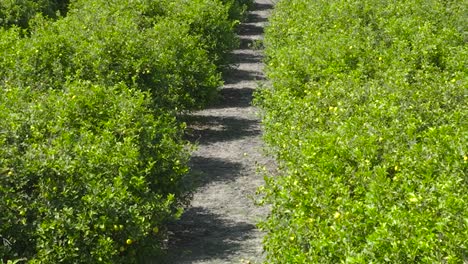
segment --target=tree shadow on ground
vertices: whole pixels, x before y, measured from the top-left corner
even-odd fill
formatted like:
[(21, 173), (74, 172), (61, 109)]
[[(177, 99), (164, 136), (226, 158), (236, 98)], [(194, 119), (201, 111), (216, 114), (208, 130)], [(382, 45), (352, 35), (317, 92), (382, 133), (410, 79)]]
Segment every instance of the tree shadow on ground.
[(253, 97), (254, 89), (250, 88), (223, 88), (219, 93), (219, 99), (208, 107), (208, 109), (217, 109), (235, 107), (241, 107), (243, 108), (251, 106), (252, 99)]
[(256, 227), (251, 224), (227, 220), (218, 215), (209, 212), (205, 209), (200, 207), (193, 207), (188, 209), (184, 213), (180, 220), (170, 226), (169, 230), (176, 230), (170, 236), (170, 244), (168, 245), (171, 249), (170, 254), (162, 261), (152, 263), (174, 263), (174, 259), (177, 259), (177, 263), (194, 263), (192, 262), (214, 259), (223, 260), (227, 260), (240, 249), (242, 241), (246, 240), (253, 236)]
[(239, 28), (238, 33), (239, 31), (239, 35), (244, 36), (255, 36), (262, 35), (264, 31), (264, 27), (251, 24), (242, 24)]
[(241, 37), (240, 40), (240, 49), (245, 49), (262, 50), (264, 47), (263, 41), (262, 39), (258, 39), (246, 37)]
[(265, 79), (265, 77), (259, 72), (253, 71), (249, 71), (237, 69), (233, 69), (224, 77), (225, 81), (225, 84), (234, 84), (246, 81), (260, 81)]
[[(262, 63), (263, 57), (263, 55), (261, 54), (233, 54), (231, 57), (231, 62), (235, 64), (244, 63)], [(250, 41), (249, 43), (255, 43), (251, 41)]]
[(236, 162), (231, 162), (224, 159), (214, 158), (208, 158), (200, 156), (193, 156), (190, 161), (191, 169), (191, 182), (192, 188), (199, 188), (210, 183), (217, 182), (226, 182), (235, 181), (238, 176), (240, 176), (240, 172), (243, 168), (243, 164)]
[(267, 22), (268, 20), (268, 18), (260, 16), (256, 14), (251, 13), (247, 15), (247, 22), (248, 20), (251, 24), (252, 23)]
[[(193, 263), (203, 261), (219, 261), (219, 263), (230, 263), (230, 259), (241, 250), (244, 241), (251, 239), (256, 233), (256, 226), (246, 222), (227, 219), (200, 206), (193, 206), (186, 209), (180, 220), (170, 224), (168, 228), (169, 232), (167, 249), (168, 257), (163, 260), (155, 260), (150, 263)], [(261, 132), (258, 120), (228, 116), (215, 116), (194, 113), (183, 117), (181, 121), (186, 121), (188, 125), (187, 139), (202, 145), (208, 145), (218, 142), (227, 142), (251, 136), (258, 136)], [(192, 170), (191, 181), (196, 188), (215, 182), (231, 182), (240, 177), (244, 170), (243, 164), (237, 162), (210, 156), (206, 157), (200, 156), (193, 156), (190, 162)], [(263, 25), (266, 19), (252, 12), (248, 17), (247, 23), (240, 25), (239, 30), (241, 49), (251, 49), (259, 44), (256, 39), (260, 39), (263, 32)], [(248, 107), (252, 98), (253, 88), (232, 88), (228, 85), (221, 92), (220, 101), (211, 107), (215, 108)], [(250, 71), (231, 68), (225, 78), (226, 84), (237, 84), (244, 82), (264, 79), (259, 66), (249, 65)], [(261, 57), (253, 52), (241, 51), (233, 56), (236, 63), (250, 63), (255, 64), (260, 63)], [(255, 3), (251, 11), (263, 11), (272, 9), (274, 4), (265, 4)]]
[(254, 3), (254, 5), (252, 9), (254, 11), (263, 11), (270, 10), (274, 8), (274, 5), (273, 4), (259, 3)]
[(188, 126), (186, 135), (186, 139), (192, 142), (204, 145), (219, 142), (231, 141), (249, 136), (255, 136), (260, 134), (261, 132), (259, 125), (259, 121), (233, 117), (206, 116), (204, 115), (193, 115), (186, 117)]

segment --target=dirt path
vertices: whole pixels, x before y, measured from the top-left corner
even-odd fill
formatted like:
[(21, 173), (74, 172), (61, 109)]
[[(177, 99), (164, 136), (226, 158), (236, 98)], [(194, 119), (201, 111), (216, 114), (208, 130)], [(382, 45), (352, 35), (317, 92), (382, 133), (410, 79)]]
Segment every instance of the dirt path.
[(189, 125), (194, 141), (198, 141), (199, 147), (193, 156), (191, 163), (192, 170), (197, 176), (197, 188), (190, 206), (179, 221), (170, 228), (172, 233), (169, 251), (171, 255), (165, 263), (259, 263), (263, 259), (261, 242), (262, 234), (254, 225), (267, 214), (267, 210), (254, 205), (251, 198), (255, 193), (257, 187), (264, 183), (262, 177), (256, 174), (257, 164), (270, 164), (269, 160), (262, 156), (261, 129), (255, 107), (251, 106), (252, 94), (258, 83), (264, 79), (263, 75), (262, 52), (253, 48), (255, 41), (263, 38), (263, 27), (267, 21), (267, 17), (273, 6), (271, 0), (257, 0), (246, 21), (240, 28), (241, 48), (234, 51), (236, 65), (227, 75), (225, 79), (226, 84), (221, 91), (222, 98), (219, 103), (205, 110), (191, 114)]

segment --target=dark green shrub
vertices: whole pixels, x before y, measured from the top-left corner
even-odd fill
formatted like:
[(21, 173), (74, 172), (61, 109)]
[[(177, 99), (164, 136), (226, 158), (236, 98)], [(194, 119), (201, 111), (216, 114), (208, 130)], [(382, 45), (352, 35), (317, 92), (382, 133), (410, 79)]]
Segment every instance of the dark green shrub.
[[(217, 88), (221, 83), (220, 75), (215, 68), (224, 68), (228, 62), (228, 53), (238, 45), (238, 40), (234, 33), (234, 27), (238, 22), (229, 16), (230, 9), (235, 4), (240, 7), (245, 5), (231, 1), (225, 4), (217, 0), (189, 1), (148, 1), (142, 0), (130, 2), (126, 1), (98, 1), (78, 0), (72, 2), (67, 17), (54, 22), (37, 15), (32, 22), (29, 36), (20, 39), (22, 32), (16, 29), (1, 34), (4, 49), (0, 51), (5, 59), (0, 66), (1, 82), (7, 81), (19, 87), (29, 86), (39, 88), (60, 88), (68, 80), (80, 79), (111, 86), (124, 81), (129, 86), (151, 92), (155, 100), (155, 106), (170, 109), (187, 110), (201, 108), (214, 98)], [(17, 39), (9, 44), (8, 35), (17, 34)]]
[(225, 63), (224, 58), (237, 41), (233, 33), (234, 27), (233, 14), (240, 15), (242, 5), (234, 12), (234, 1), (222, 2), (217, 0), (180, 1), (180, 12), (176, 12), (171, 1), (102, 1), (74, 0), (67, 9), (67, 16), (52, 21), (48, 12), (28, 11), (27, 20), (28, 28), (22, 29), (18, 27), (0, 28), (0, 176), (0, 263), (25, 258), (32, 263), (116, 263), (139, 262), (137, 256), (148, 247), (159, 252), (162, 248), (164, 223), (178, 216), (187, 191), (181, 179), (187, 172), (188, 144), (179, 137), (184, 127), (175, 121), (175, 113), (200, 108), (212, 99), (221, 83), (220, 73), (216, 70)]
[(295, 0), (279, 2), (266, 35), (267, 71), (273, 87), (263, 89), (257, 96), (257, 101), (264, 108), (265, 139), (279, 161), (281, 177), (267, 177), (263, 202), (272, 205), (272, 213), (261, 225), (268, 233), (264, 241), (268, 262), (277, 263), (462, 263), (468, 260), (468, 115), (466, 26), (459, 23), (463, 3), (456, 1), (316, 1)]
[(239, 43), (239, 39), (235, 33), (236, 26), (244, 19), (246, 12), (252, 3), (252, 0), (208, 0), (186, 1), (182, 0), (172, 1), (165, 0), (159, 2), (159, 5), (156, 9), (153, 5), (152, 10), (159, 10), (161, 14), (179, 22), (184, 23), (190, 27), (190, 34), (199, 38), (200, 44), (208, 53), (211, 60), (217, 65), (218, 69), (224, 69), (230, 64), (230, 51), (238, 47)]
[(190, 28), (190, 33), (200, 39), (202, 47), (207, 50), (211, 60), (218, 66), (223, 67), (229, 63), (229, 52), (239, 46), (239, 41), (235, 33), (235, 27), (239, 22), (239, 20), (231, 20), (229, 12), (231, 6), (224, 5), (218, 0), (210, 0), (188, 1), (178, 0), (180, 1), (169, 1), (172, 3), (167, 5), (168, 15), (177, 21), (185, 21)]
[(0, 247), (2, 258), (13, 258), (26, 257), (32, 263), (126, 263), (135, 261), (137, 250), (148, 244), (150, 238), (156, 236), (151, 243), (157, 249), (162, 238), (157, 238), (157, 230), (167, 221), (177, 216), (183, 190), (180, 179), (187, 171), (186, 162), (188, 155), (186, 143), (180, 139), (180, 130), (172, 117), (162, 113), (153, 113), (148, 95), (121, 85), (107, 87), (81, 82), (65, 85), (64, 89), (41, 92), (32, 89), (5, 87), (0, 91), (0, 166), (1, 170), (0, 185), (0, 235), (12, 244)]
[(162, 19), (148, 28), (140, 28), (139, 10), (129, 4), (121, 6), (122, 10), (116, 10), (103, 2), (95, 1), (82, 6), (78, 10), (73, 4), (67, 17), (58, 21), (52, 22), (37, 18), (31, 36), (20, 40), (3, 52), (10, 60), (6, 67), (2, 67), (6, 72), (3, 78), (19, 87), (28, 86), (37, 87), (60, 88), (68, 79), (79, 79), (88, 80), (105, 85), (113, 85), (123, 81), (129, 86), (150, 91), (155, 99), (155, 106), (170, 109), (188, 109), (199, 108), (211, 100), (220, 84), (220, 77), (205, 51), (200, 45), (198, 38), (189, 34), (190, 27), (170, 19)]
[(240, 21), (244, 20), (248, 10), (253, 6), (254, 2), (253, 0), (222, 0), (223, 4), (227, 6), (229, 11), (229, 16), (231, 20), (236, 20)]
[(58, 14), (65, 15), (67, 10), (68, 4), (69, 1), (65, 0), (5, 0), (0, 2), (0, 27), (9, 27), (15, 25), (23, 28), (27, 28), (31, 19), (37, 14), (41, 14), (53, 18), (57, 18)]

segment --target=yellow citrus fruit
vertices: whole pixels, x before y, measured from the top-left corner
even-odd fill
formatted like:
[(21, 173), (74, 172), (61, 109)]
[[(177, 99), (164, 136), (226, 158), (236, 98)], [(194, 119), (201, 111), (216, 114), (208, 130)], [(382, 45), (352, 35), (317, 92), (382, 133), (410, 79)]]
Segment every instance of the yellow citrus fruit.
[(153, 233), (157, 234), (159, 232), (159, 228), (158, 227), (154, 227), (153, 229)]

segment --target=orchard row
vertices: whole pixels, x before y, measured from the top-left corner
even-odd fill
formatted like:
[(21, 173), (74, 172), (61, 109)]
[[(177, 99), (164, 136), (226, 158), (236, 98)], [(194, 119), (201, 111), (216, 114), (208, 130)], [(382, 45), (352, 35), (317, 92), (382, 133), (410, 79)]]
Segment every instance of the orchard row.
[(222, 83), (220, 72), (229, 64), (227, 53), (238, 45), (235, 28), (248, 6), (248, 1), (236, 0), (158, 0), (71, 0), (68, 4), (64, 1), (44, 0), (2, 1), (0, 7), (0, 263), (22, 259), (31, 263), (129, 263), (142, 261), (138, 256), (156, 255), (162, 251), (165, 223), (181, 215), (181, 208), (186, 199), (187, 188), (184, 183), (191, 146), (182, 138), (183, 124), (175, 119), (178, 113), (201, 108), (216, 96), (217, 89)]
[(264, 244), (268, 263), (462, 263), (468, 261), (468, 61), (466, 11), (466, 2), (434, 0), (387, 1), (371, 0), (289, 0), (278, 2), (266, 33), (267, 74), (272, 84), (257, 93), (257, 104), (262, 107), (266, 141), (272, 154), (279, 160), (280, 176), (268, 176), (262, 202), (271, 205), (272, 213), (261, 225), (267, 232)]

